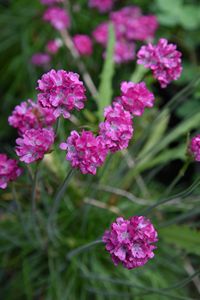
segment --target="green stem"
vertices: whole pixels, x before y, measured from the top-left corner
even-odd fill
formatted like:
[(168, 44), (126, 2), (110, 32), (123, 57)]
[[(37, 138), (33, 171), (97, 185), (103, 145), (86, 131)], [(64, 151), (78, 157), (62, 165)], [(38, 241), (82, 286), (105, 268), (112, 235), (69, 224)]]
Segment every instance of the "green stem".
[(182, 168), (180, 170), (177, 175), (169, 186), (164, 194), (164, 196), (168, 196), (172, 190), (185, 174), (186, 171), (189, 165), (190, 165), (191, 159), (187, 159), (184, 164)]
[(85, 251), (90, 248), (97, 245), (98, 244), (104, 243), (103, 242), (101, 238), (100, 240), (96, 240), (89, 243), (85, 245), (79, 247), (73, 250), (68, 253), (66, 258), (69, 259), (70, 259), (74, 256)]
[(52, 208), (49, 215), (47, 227), (48, 234), (52, 237), (52, 227), (55, 215), (56, 215), (59, 208), (62, 197), (65, 192), (66, 189), (72, 176), (74, 172), (74, 169), (71, 169), (65, 178), (63, 182), (60, 186), (55, 196)]
[(57, 118), (55, 128), (55, 136), (57, 136), (60, 124), (60, 118)]

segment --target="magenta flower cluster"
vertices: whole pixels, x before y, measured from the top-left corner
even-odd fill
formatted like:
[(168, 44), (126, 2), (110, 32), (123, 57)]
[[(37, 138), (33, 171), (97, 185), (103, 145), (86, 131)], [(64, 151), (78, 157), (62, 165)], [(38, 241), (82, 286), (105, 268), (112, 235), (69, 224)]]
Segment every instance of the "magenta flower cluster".
[(45, 152), (46, 154), (49, 150), (50, 151), (52, 144), (53, 146), (55, 135), (53, 129), (41, 128), (37, 129), (32, 129), (28, 130), (19, 138), (17, 138), (16, 143), (17, 144), (16, 148), (16, 152), (19, 157), (20, 161), (22, 161), (28, 164), (29, 164), (38, 160), (43, 159)]
[[(148, 41), (153, 38), (158, 27), (158, 23), (156, 17), (152, 15), (144, 16), (139, 8), (134, 6), (129, 6), (116, 11), (110, 13), (109, 21), (111, 21), (114, 26), (116, 41), (114, 58), (116, 63), (128, 62), (134, 59), (135, 55), (135, 41)], [(108, 30), (109, 22), (103, 22), (93, 31), (93, 36), (97, 43), (99, 43), (104, 47), (106, 47), (108, 39)]]
[(46, 50), (51, 54), (53, 55), (57, 53), (59, 49), (62, 45), (62, 41), (58, 39), (53, 39), (55, 40), (51, 40), (47, 43), (46, 48)]
[(196, 161), (200, 161), (200, 134), (199, 134), (195, 136), (191, 139), (189, 147), (189, 151), (192, 155)]
[(55, 29), (59, 30), (68, 29), (70, 26), (70, 18), (67, 12), (67, 11), (62, 8), (58, 7), (54, 6), (56, 7), (48, 7), (43, 16), (43, 20), (50, 23)]
[(103, 13), (111, 10), (113, 6), (114, 2), (114, 0), (89, 0), (89, 5), (91, 8), (95, 8), (101, 13)]
[(19, 134), (22, 134), (26, 132), (26, 130), (32, 129), (36, 129), (46, 127), (52, 126), (55, 123), (56, 119), (53, 113), (53, 109), (47, 109), (43, 108), (37, 103), (36, 103), (29, 99), (25, 102), (21, 102), (21, 104), (16, 106), (12, 113), (12, 114), (8, 119), (9, 124), (13, 127), (17, 129)]
[(144, 46), (143, 45), (137, 54), (138, 59), (136, 63), (144, 65), (146, 69), (147, 68), (151, 69), (154, 77), (158, 80), (162, 88), (165, 88), (171, 81), (176, 80), (180, 77), (182, 70), (181, 58), (182, 54), (177, 49), (176, 45), (168, 43), (168, 40), (161, 38), (156, 46), (151, 44)]
[(57, 119), (61, 114), (65, 118), (70, 118), (70, 112), (74, 109), (80, 110), (84, 108), (84, 102), (86, 101), (85, 88), (82, 81), (79, 80), (79, 75), (75, 73), (71, 72), (67, 72), (63, 70), (56, 71), (52, 70), (45, 74), (44, 74), (40, 80), (38, 80), (38, 89), (39, 93), (38, 96), (38, 100), (39, 104), (43, 107), (52, 109), (55, 116)]
[(98, 136), (96, 137), (92, 132), (88, 131), (82, 131), (80, 135), (77, 131), (72, 131), (66, 142), (67, 143), (61, 143), (60, 148), (67, 151), (66, 159), (71, 161), (72, 167), (77, 168), (84, 174), (90, 174), (95, 175), (97, 168), (101, 166), (104, 162), (108, 151), (102, 139), (102, 137)]
[(22, 171), (22, 169), (18, 166), (17, 161), (13, 159), (9, 159), (6, 154), (0, 154), (0, 187), (1, 189), (5, 189), (10, 181), (14, 181), (15, 180), (21, 175)]
[(118, 97), (117, 100), (118, 101), (123, 105), (124, 109), (125, 109), (135, 116), (141, 116), (144, 112), (145, 107), (151, 108), (154, 104), (154, 95), (147, 88), (145, 83), (143, 82), (139, 83), (127, 82), (122, 82), (121, 87), (121, 97)]
[(104, 142), (106, 146), (111, 152), (115, 152), (127, 148), (130, 141), (133, 135), (133, 132), (132, 117), (130, 113), (124, 109), (122, 105), (118, 103), (114, 103), (113, 106), (106, 107), (104, 113), (105, 121), (99, 124), (99, 132), (102, 137)]
[(157, 247), (153, 244), (158, 241), (157, 234), (155, 229), (150, 220), (142, 216), (134, 216), (127, 220), (121, 217), (117, 218), (115, 222), (113, 222), (109, 230), (105, 231), (103, 237), (103, 241), (106, 245), (106, 249), (111, 255), (113, 261), (116, 266), (120, 263), (127, 269), (133, 269), (142, 266), (155, 256), (153, 252)]
[(93, 50), (93, 46), (91, 38), (87, 35), (83, 34), (76, 34), (73, 38), (73, 42), (75, 47), (79, 54), (80, 55), (86, 56), (90, 56), (92, 54)]
[(48, 63), (49, 65), (51, 59), (49, 55), (47, 53), (43, 53), (39, 52), (41, 53), (35, 53), (31, 58), (31, 62), (33, 65), (41, 67), (42, 66), (48, 66)]

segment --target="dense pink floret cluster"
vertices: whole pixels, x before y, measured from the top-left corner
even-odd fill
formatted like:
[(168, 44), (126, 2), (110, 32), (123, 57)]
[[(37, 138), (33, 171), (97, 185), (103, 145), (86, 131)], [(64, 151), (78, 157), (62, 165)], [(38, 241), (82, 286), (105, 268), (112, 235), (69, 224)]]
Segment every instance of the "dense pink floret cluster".
[(63, 2), (63, 0), (40, 0), (41, 3), (45, 5), (51, 5), (61, 2)]
[(103, 13), (111, 10), (113, 6), (114, 2), (113, 4), (113, 0), (89, 0), (89, 5), (90, 7), (98, 9), (99, 12)]
[(151, 43), (145, 46), (142, 46), (137, 54), (138, 60), (137, 59), (138, 64), (143, 64), (146, 68), (150, 68), (153, 72), (154, 77), (159, 81), (162, 88), (165, 88), (171, 81), (176, 80), (180, 77), (182, 70), (181, 58), (182, 54), (177, 50), (177, 46), (173, 44), (169, 44), (167, 40), (162, 38), (159, 41), (157, 45), (152, 45)]
[(76, 49), (80, 55), (90, 56), (91, 55), (93, 51), (93, 47), (91, 38), (87, 35), (81, 34), (76, 34), (73, 38), (73, 42)]
[(114, 57), (114, 61), (118, 64), (125, 62), (127, 62), (133, 60), (135, 57), (135, 44), (131, 42), (129, 42), (125, 40), (120, 40), (116, 42), (115, 47)]
[(99, 128), (100, 128), (99, 132), (102, 137), (105, 144), (108, 149), (112, 152), (114, 152), (127, 148), (130, 140), (132, 138), (133, 132), (132, 118), (130, 113), (124, 109), (122, 105), (118, 103), (114, 103), (113, 106), (110, 106), (106, 107), (104, 112), (105, 120), (104, 122), (100, 123)]
[(66, 159), (71, 162), (72, 168), (79, 168), (83, 174), (90, 174), (95, 175), (97, 168), (101, 166), (104, 162), (108, 152), (101, 137), (99, 136), (95, 137), (93, 133), (89, 131), (82, 131), (81, 135), (77, 131), (72, 131), (66, 142), (67, 143), (61, 143), (60, 148), (67, 151)]
[(200, 161), (200, 134), (192, 138), (189, 146), (189, 150), (194, 157), (196, 161)]
[(21, 138), (17, 138), (16, 143), (17, 144), (16, 149), (16, 153), (19, 157), (20, 161), (22, 161), (28, 164), (34, 162), (38, 160), (43, 159), (45, 153), (47, 153), (50, 149), (54, 142), (55, 135), (52, 129), (49, 129), (44, 128), (40, 129), (32, 129), (28, 130), (23, 134)]
[(157, 247), (151, 243), (157, 242), (157, 233), (155, 229), (150, 220), (142, 216), (134, 216), (127, 220), (121, 217), (116, 219), (116, 222), (112, 223), (111, 228), (105, 232), (103, 237), (103, 241), (106, 245), (106, 249), (111, 255), (113, 261), (116, 266), (120, 263), (127, 269), (131, 269), (142, 266), (147, 263), (149, 259), (153, 258), (154, 256), (153, 250)]
[(54, 39), (56, 40), (51, 40), (47, 43), (46, 48), (47, 51), (51, 54), (52, 54), (52, 55), (57, 53), (62, 44), (62, 41), (58, 39)]
[(125, 110), (129, 111), (129, 112), (135, 116), (141, 116), (144, 112), (145, 107), (149, 107), (149, 108), (153, 107), (154, 103), (154, 95), (147, 88), (145, 83), (143, 82), (139, 83), (127, 82), (122, 82), (121, 87), (121, 96), (117, 98), (117, 102), (121, 103)]
[(14, 181), (15, 180), (21, 175), (22, 171), (23, 170), (19, 167), (18, 166), (17, 161), (13, 159), (9, 159), (6, 154), (0, 154), (0, 187), (1, 189), (5, 189), (10, 181)]
[[(115, 56), (114, 56), (116, 63), (128, 62), (134, 59), (135, 55), (135, 41), (142, 41), (151, 40), (154, 36), (158, 26), (157, 18), (151, 15), (147, 16), (142, 15), (141, 10), (137, 7), (133, 6), (129, 6), (117, 11), (115, 11), (110, 14), (110, 21), (113, 23), (116, 37)], [(93, 38), (105, 48), (108, 40), (108, 30), (109, 22), (104, 22), (96, 27), (96, 28), (93, 32)]]
[(28, 102), (23, 102), (19, 105), (17, 105), (12, 113), (12, 114), (8, 119), (9, 124), (13, 127), (17, 129), (18, 129), (19, 134), (25, 133), (26, 130), (47, 127), (53, 125), (56, 120), (52, 109), (47, 109), (43, 108), (39, 105), (31, 100), (26, 101)]
[(70, 111), (74, 109), (78, 109), (79, 110), (84, 108), (84, 103), (86, 99), (85, 92), (85, 88), (82, 81), (79, 80), (79, 75), (75, 73), (62, 70), (54, 71), (56, 70), (52, 70), (45, 74), (44, 74), (40, 80), (38, 80), (38, 89), (40, 93), (38, 95), (38, 102), (45, 108), (52, 108), (54, 114), (56, 118), (62, 115), (66, 118), (70, 118)]
[(44, 66), (49, 64), (51, 60), (50, 56), (48, 54), (44, 53), (35, 53), (31, 58), (31, 62), (33, 65), (40, 66)]
[(59, 7), (49, 7), (45, 12), (43, 16), (43, 20), (49, 22), (55, 29), (59, 30), (68, 29), (70, 26), (70, 18), (66, 10), (63, 9)]

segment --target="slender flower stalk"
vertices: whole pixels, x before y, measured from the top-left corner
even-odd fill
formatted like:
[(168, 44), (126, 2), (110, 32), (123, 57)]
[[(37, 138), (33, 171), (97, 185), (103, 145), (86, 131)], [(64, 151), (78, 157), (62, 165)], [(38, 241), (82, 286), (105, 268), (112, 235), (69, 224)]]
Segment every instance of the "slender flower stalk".
[(39, 169), (39, 163), (40, 165), (39, 161), (36, 166), (36, 167), (33, 179), (32, 193), (31, 198), (31, 221), (35, 235), (38, 241), (42, 244), (41, 236), (40, 235), (39, 228), (37, 222), (37, 216), (36, 199), (37, 185), (38, 181)]
[(79, 247), (69, 252), (66, 257), (68, 259), (70, 259), (76, 255), (77, 255), (83, 252), (88, 250), (90, 248), (97, 245), (98, 244), (103, 244), (103, 243), (102, 239), (98, 239), (98, 240), (93, 241), (85, 245)]
[(60, 186), (55, 196), (54, 201), (52, 205), (52, 208), (50, 212), (48, 220), (47, 229), (49, 235), (52, 240), (54, 235), (52, 231), (53, 227), (52, 224), (59, 208), (61, 200), (62, 200), (62, 196), (63, 196), (65, 192), (67, 187), (68, 187), (69, 182), (74, 173), (74, 169), (70, 169), (70, 170), (65, 178), (63, 182)]
[(80, 56), (74, 45), (73, 41), (72, 41), (71, 37), (66, 29), (60, 30), (60, 32), (64, 45), (68, 48), (73, 58), (75, 59), (77, 63), (77, 68), (78, 66), (79, 70), (83, 77), (84, 81), (88, 88), (93, 98), (96, 99), (98, 98), (98, 92), (96, 87), (91, 77), (86, 68), (84, 63), (81, 61)]

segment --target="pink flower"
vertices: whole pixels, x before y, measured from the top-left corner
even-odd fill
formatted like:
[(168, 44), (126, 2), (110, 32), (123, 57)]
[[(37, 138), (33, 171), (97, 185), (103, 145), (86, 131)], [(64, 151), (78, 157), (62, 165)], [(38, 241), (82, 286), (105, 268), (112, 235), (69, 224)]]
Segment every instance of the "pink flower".
[(132, 40), (136, 40), (141, 41), (150, 40), (154, 38), (156, 30), (157, 30), (158, 26), (158, 22), (156, 16), (152, 15), (148, 15), (150, 16), (142, 16), (137, 19), (133, 20), (132, 19), (128, 20), (127, 24), (127, 28), (126, 35), (128, 39)]
[(50, 40), (47, 44), (46, 48), (49, 53), (52, 54), (52, 55), (57, 53), (62, 44), (62, 41), (58, 39), (54, 39), (56, 40)]
[(53, 113), (53, 110), (48, 108), (48, 109), (43, 108), (39, 105), (31, 100), (27, 100), (27, 102), (23, 102), (19, 105), (17, 105), (8, 120), (9, 123), (12, 127), (17, 128), (20, 134), (25, 133), (26, 130), (32, 129), (36, 129), (46, 127), (53, 125), (54, 122), (55, 124), (56, 119)]
[(152, 45), (151, 43), (146, 46), (142, 46), (137, 55), (138, 58), (137, 63), (139, 64), (143, 64), (146, 68), (150, 68), (153, 72), (154, 77), (159, 81), (162, 88), (165, 88), (172, 80), (176, 80), (180, 77), (182, 70), (181, 59), (182, 53), (176, 50), (177, 46), (173, 44), (169, 44), (166, 39), (160, 39), (157, 45)]
[(43, 20), (49, 22), (55, 29), (59, 30), (68, 29), (70, 26), (70, 18), (66, 10), (63, 9), (59, 7), (54, 6), (56, 7), (49, 7), (45, 12), (43, 16)]
[(98, 9), (99, 12), (102, 13), (109, 11), (112, 9), (114, 2), (113, 4), (113, 0), (89, 0), (89, 5), (90, 7)]
[(89, 36), (82, 34), (78, 34), (73, 37), (73, 42), (76, 49), (80, 55), (90, 56), (91, 55), (93, 51), (93, 47), (91, 38)]
[(31, 61), (31, 63), (34, 65), (39, 66), (43, 66), (48, 65), (51, 59), (49, 55), (45, 53), (36, 53), (32, 56)]
[(6, 154), (0, 154), (0, 187), (1, 189), (5, 189), (10, 181), (14, 181), (15, 180), (21, 175), (22, 171), (23, 170), (19, 167), (18, 166), (17, 161), (13, 159), (9, 159)]
[(129, 111), (131, 113), (136, 116), (141, 116), (144, 112), (145, 107), (153, 107), (154, 103), (154, 95), (147, 88), (145, 83), (143, 82), (139, 83), (127, 82), (122, 82), (121, 87), (121, 96), (116, 100), (121, 103), (125, 110)]
[(122, 105), (118, 103), (114, 103), (112, 108), (112, 106), (110, 106), (106, 107), (104, 112), (105, 120), (104, 122), (100, 123), (99, 127), (100, 129), (100, 135), (101, 135), (106, 146), (111, 152), (116, 152), (116, 151), (124, 149), (128, 147), (129, 142), (132, 137), (133, 133), (132, 118), (130, 113), (124, 109)]
[(63, 2), (63, 0), (40, 0), (41, 4), (47, 5), (51, 5), (61, 2)]
[(132, 6), (128, 6), (118, 11), (112, 12), (110, 17), (114, 25), (117, 38), (119, 38), (123, 37), (128, 39), (129, 40), (149, 40), (153, 38), (158, 27), (158, 22), (156, 16), (150, 15), (152, 16), (143, 16), (140, 9), (138, 7)]
[(60, 148), (67, 151), (66, 159), (71, 162), (72, 167), (79, 169), (84, 174), (90, 174), (95, 175), (97, 168), (101, 166), (104, 162), (108, 151), (106, 148), (102, 139), (100, 136), (95, 137), (92, 132), (88, 131), (82, 131), (80, 135), (77, 131), (72, 131), (66, 142), (67, 143), (61, 143)]
[(20, 161), (22, 161), (28, 164), (36, 161), (39, 160), (43, 159), (45, 153), (47, 153), (50, 149), (54, 142), (55, 135), (52, 129), (40, 128), (38, 129), (31, 129), (26, 131), (22, 136), (22, 138), (17, 138), (16, 142), (17, 146), (16, 147), (16, 153), (19, 157)]
[(114, 56), (114, 61), (118, 64), (126, 62), (131, 61), (135, 58), (135, 44), (133, 42), (129, 42), (125, 40), (119, 40), (116, 42)]
[(148, 262), (148, 260), (153, 258), (154, 256), (153, 250), (157, 247), (151, 244), (158, 241), (157, 234), (156, 230), (149, 220), (142, 216), (134, 216), (127, 220), (121, 217), (116, 219), (116, 221), (111, 225), (110, 230), (105, 231), (103, 237), (103, 241), (106, 245), (106, 249), (111, 255), (113, 261), (116, 266), (120, 263), (127, 269), (131, 269), (142, 266)]
[(105, 22), (97, 26), (95, 30), (94, 30), (92, 34), (96, 42), (100, 44), (105, 47), (107, 43), (108, 37), (108, 24), (109, 23)]
[(40, 80), (38, 80), (38, 89), (40, 93), (38, 95), (38, 102), (45, 108), (49, 108), (53, 109), (53, 112), (56, 118), (62, 115), (66, 118), (70, 118), (70, 111), (74, 109), (80, 110), (84, 108), (84, 103), (86, 99), (85, 92), (85, 88), (82, 81), (79, 80), (79, 75), (75, 73), (62, 70), (54, 71), (56, 70), (52, 70), (45, 74), (44, 74)]
[(189, 146), (189, 150), (190, 152), (194, 157), (196, 161), (200, 161), (200, 134), (197, 135), (191, 139), (190, 145)]

